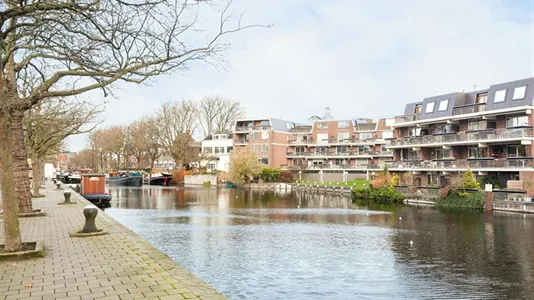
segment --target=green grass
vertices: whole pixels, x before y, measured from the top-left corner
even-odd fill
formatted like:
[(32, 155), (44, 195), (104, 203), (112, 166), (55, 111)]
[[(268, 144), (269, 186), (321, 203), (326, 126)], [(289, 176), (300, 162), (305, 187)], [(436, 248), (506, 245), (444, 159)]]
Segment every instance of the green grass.
[(369, 186), (370, 182), (371, 181), (365, 180), (354, 180), (346, 182), (326, 182), (302, 181), (298, 181), (297, 179), (297, 183), (301, 184), (317, 186), (317, 185), (322, 186), (341, 186), (360, 187)]

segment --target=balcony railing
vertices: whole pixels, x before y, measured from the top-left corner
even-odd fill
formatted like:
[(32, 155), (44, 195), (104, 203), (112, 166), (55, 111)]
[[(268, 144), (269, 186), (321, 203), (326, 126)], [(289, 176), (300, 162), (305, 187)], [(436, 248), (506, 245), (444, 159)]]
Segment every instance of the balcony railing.
[(238, 132), (246, 132), (256, 130), (270, 130), (271, 128), (271, 126), (267, 126), (263, 125), (265, 126), (246, 126), (236, 127), (235, 131)]
[(240, 140), (235, 140), (235, 144), (238, 145), (245, 145), (249, 144), (249, 140), (247, 139), (238, 139)]
[(326, 169), (352, 170), (380, 170), (384, 168), (380, 166), (373, 164), (368, 164), (350, 165), (346, 164), (338, 165), (331, 165), (325, 164), (327, 165), (317, 165), (298, 167), (300, 166), (294, 166), (296, 170), (297, 169), (319, 170)]
[(291, 145), (355, 145), (376, 144), (385, 143), (385, 139), (376, 139), (372, 138), (370, 139), (350, 139), (340, 140), (336, 139), (314, 140), (290, 140), (289, 143)]
[(477, 103), (475, 104), (471, 104), (467, 105), (457, 106), (453, 108), (453, 115), (457, 115), (473, 113), (481, 112), (485, 111), (485, 108), (486, 104), (484, 103)]
[(448, 144), (468, 142), (481, 142), (491, 140), (503, 140), (512, 139), (529, 138), (533, 137), (533, 128), (519, 128), (511, 129), (496, 129), (480, 131), (475, 131), (462, 133), (439, 135), (433, 135), (415, 136), (392, 140), (390, 147), (406, 146), (430, 145), (435, 144)]
[(533, 168), (533, 158), (521, 158), (519, 159), (499, 159), (477, 160), (471, 160), (461, 159), (446, 161), (415, 161), (393, 162), (386, 162), (388, 168), (397, 169), (452, 169), (450, 170), (459, 169), (481, 169), (504, 168)]
[(416, 121), (419, 119), (419, 114), (407, 114), (409, 115), (405, 115), (397, 116), (395, 118), (395, 123), (402, 123)]
[(391, 156), (394, 154), (390, 151), (347, 151), (345, 152), (287, 152), (287, 156), (300, 157), (323, 157), (328, 156), (347, 157), (370, 156)]

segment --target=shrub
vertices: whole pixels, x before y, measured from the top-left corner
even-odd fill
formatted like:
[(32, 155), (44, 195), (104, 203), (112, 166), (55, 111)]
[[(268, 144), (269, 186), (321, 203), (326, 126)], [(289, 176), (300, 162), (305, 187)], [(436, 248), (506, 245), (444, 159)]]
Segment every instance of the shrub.
[(168, 183), (171, 185), (183, 185), (184, 183), (184, 176), (186, 171), (184, 169), (180, 169), (182, 170), (179, 170), (171, 172), (172, 176), (172, 180)]
[(278, 181), (281, 182), (285, 183), (289, 183), (294, 182), (295, 178), (295, 177), (292, 171), (287, 170), (283, 170), (279, 175)]
[(493, 188), (500, 188), (500, 186), (498, 178), (496, 175), (492, 174), (493, 175), (482, 176), (478, 179), (480, 180), (478, 181), (481, 187), (485, 186), (487, 184), (492, 184), (493, 186)]
[(211, 182), (209, 181), (205, 181), (207, 182), (203, 182), (202, 186), (205, 187), (211, 187)]
[(471, 209), (482, 210), (484, 209), (484, 196), (482, 192), (478, 191), (473, 193), (465, 192), (460, 192), (456, 190), (451, 190), (446, 197), (441, 197), (436, 201), (436, 205), (441, 208)]
[(230, 175), (233, 182), (238, 184), (247, 183), (251, 181), (255, 176), (261, 172), (261, 166), (259, 162), (258, 158), (255, 152), (251, 151), (248, 147), (247, 148), (232, 152), (230, 162)]
[(464, 174), (459, 184), (459, 188), (464, 189), (475, 189), (479, 190), (480, 186), (479, 182), (477, 182), (475, 177), (472, 171), (471, 170), (467, 170)]
[(388, 187), (376, 188), (372, 187), (368, 188), (364, 187), (358, 187), (352, 190), (353, 199), (358, 200), (370, 200), (374, 202), (383, 203), (397, 204), (402, 203), (405, 198), (403, 194), (398, 192), (392, 187)]
[(281, 173), (282, 172), (280, 168), (277, 168), (263, 167), (258, 177), (266, 182), (277, 182)]

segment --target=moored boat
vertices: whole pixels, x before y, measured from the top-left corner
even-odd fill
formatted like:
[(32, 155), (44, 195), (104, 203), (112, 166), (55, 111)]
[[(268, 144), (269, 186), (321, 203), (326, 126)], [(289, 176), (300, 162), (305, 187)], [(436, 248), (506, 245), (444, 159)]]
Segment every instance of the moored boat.
[(170, 181), (172, 180), (172, 174), (166, 173), (155, 173), (157, 174), (152, 174), (149, 184), (152, 185), (168, 186)]
[(143, 180), (144, 179), (140, 176), (136, 176), (129, 175), (125, 176), (117, 176), (111, 177), (107, 179), (107, 184), (111, 186), (142, 186)]

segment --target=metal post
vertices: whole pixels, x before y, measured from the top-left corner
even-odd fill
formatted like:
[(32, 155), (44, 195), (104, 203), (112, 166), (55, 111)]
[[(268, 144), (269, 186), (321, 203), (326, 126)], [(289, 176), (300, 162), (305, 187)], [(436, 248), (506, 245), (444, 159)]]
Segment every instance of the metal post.
[(485, 211), (492, 211), (493, 209), (493, 203), (492, 205), (493, 199), (493, 195), (492, 184), (486, 184), (485, 187)]

